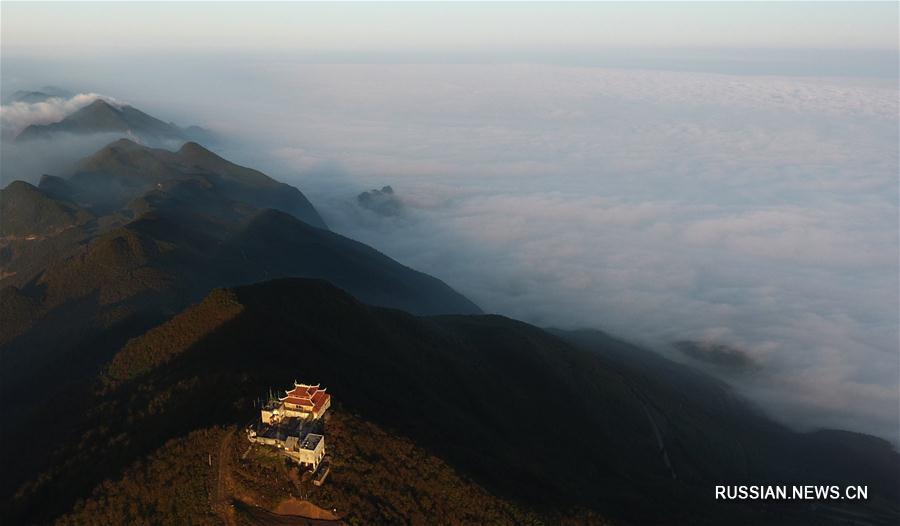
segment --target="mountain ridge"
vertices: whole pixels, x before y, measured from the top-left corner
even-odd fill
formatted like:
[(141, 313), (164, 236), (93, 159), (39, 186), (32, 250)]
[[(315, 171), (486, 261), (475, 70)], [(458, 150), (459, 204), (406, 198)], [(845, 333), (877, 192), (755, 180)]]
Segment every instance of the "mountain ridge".
[[(76, 110), (59, 121), (47, 124), (31, 124), (20, 131), (14, 139), (23, 142), (38, 139), (49, 139), (58, 134), (63, 133), (77, 134), (118, 133), (148, 142), (161, 143), (167, 141), (182, 141), (201, 138), (208, 139), (208, 131), (195, 127), (183, 129), (171, 123), (167, 123), (129, 105), (114, 103), (98, 97), (92, 102)], [(30, 98), (38, 97), (37, 102), (43, 102), (38, 93)]]
[[(24, 192), (42, 206), (62, 211), (56, 216), (17, 206), (0, 208), (3, 226), (23, 225), (20, 235), (0, 237), (0, 310), (5, 326), (0, 336), (0, 392), (10, 426), (0, 426), (0, 441), (22, 440), (17, 433), (39, 423), (43, 413), (61, 393), (86, 389), (86, 384), (128, 340), (149, 330), (203, 298), (216, 287), (241, 285), (275, 277), (303, 276), (327, 278), (371, 302), (421, 313), (481, 312), (476, 305), (438, 279), (404, 266), (368, 246), (312, 225), (293, 214), (267, 207), (276, 205), (303, 214), (305, 205), (318, 217), (317, 212), (299, 190), (276, 181), (257, 171), (235, 165), (198, 145), (188, 144), (177, 153), (153, 149), (120, 139), (74, 169), (70, 178), (45, 176), (40, 187), (15, 182), (0, 192), (0, 204)], [(35, 219), (42, 219), (49, 224), (39, 235), (29, 235), (42, 224)], [(29, 389), (35, 383), (47, 386), (37, 394)]]
[(69, 199), (87, 201), (107, 210), (116, 209), (169, 181), (200, 178), (217, 187), (224, 196), (235, 201), (242, 201), (256, 207), (283, 210), (316, 227), (327, 229), (327, 225), (306, 197), (295, 187), (277, 181), (259, 171), (232, 163), (194, 142), (187, 142), (177, 151), (147, 147), (124, 138), (111, 143), (78, 163), (68, 178), (68, 184), (78, 189)]
[[(101, 443), (109, 459), (138, 459), (173, 437), (215, 425), (234, 425), (254, 416), (253, 400), (269, 387), (289, 384), (298, 374), (327, 386), (343, 409), (411, 441), (496, 495), (541, 515), (574, 508), (592, 510), (628, 523), (756, 524), (778, 522), (794, 524), (842, 524), (846, 517), (829, 508), (814, 510), (788, 502), (764, 504), (712, 501), (711, 485), (752, 480), (758, 483), (867, 483), (871, 493), (867, 508), (872, 517), (889, 517), (900, 460), (896, 452), (854, 448), (855, 438), (832, 433), (824, 439), (787, 430), (758, 413), (718, 381), (630, 345), (591, 340), (595, 348), (579, 347), (531, 325), (497, 315), (413, 316), (405, 312), (366, 305), (325, 281), (290, 278), (213, 291), (203, 302), (125, 344), (99, 378), (98, 398), (85, 404), (99, 408), (74, 428), (90, 430), (103, 423), (108, 427), (89, 442), (72, 442), (55, 454), (70, 460), (63, 466), (48, 459), (56, 484), (76, 489), (75, 479), (106, 476), (117, 462), (94, 465)], [(25, 492), (25, 501), (61, 488), (39, 482)], [(608, 359), (620, 351), (639, 355), (630, 365)], [(668, 461), (661, 456), (656, 432), (662, 436)], [(121, 434), (118, 443), (106, 441)]]

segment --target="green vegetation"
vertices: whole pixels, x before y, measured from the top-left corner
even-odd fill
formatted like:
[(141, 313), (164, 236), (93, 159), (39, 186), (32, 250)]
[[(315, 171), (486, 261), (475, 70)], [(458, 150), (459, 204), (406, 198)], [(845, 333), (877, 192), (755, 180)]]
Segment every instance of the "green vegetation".
[(116, 480), (107, 480), (96, 487), (87, 499), (77, 502), (72, 511), (55, 521), (58, 526), (90, 525), (105, 526), (117, 524), (144, 525), (218, 525), (222, 522), (212, 511), (209, 496), (215, 489), (215, 474), (209, 460), (215, 453), (225, 433), (222, 429), (215, 428), (195, 431), (182, 438), (171, 440), (144, 460), (136, 462), (125, 471), (124, 475)]
[(332, 458), (332, 471), (324, 485), (318, 488), (312, 486), (312, 500), (327, 509), (335, 508), (345, 515), (350, 525), (414, 523), (427, 524), (437, 521), (447, 524), (543, 524), (543, 520), (535, 514), (524, 511), (521, 507), (492, 495), (480, 486), (464, 478), (444, 461), (423, 449), (410, 440), (388, 432), (376, 425), (335, 410), (327, 423), (329, 453)]
[[(418, 524), (562, 524), (606, 524), (596, 516), (584, 512), (573, 516), (554, 515), (543, 517), (492, 495), (480, 486), (462, 477), (449, 465), (403, 437), (399, 436), (336, 408), (328, 416), (328, 444), (333, 470), (321, 488), (304, 482), (305, 497), (326, 510), (336, 508), (349, 525), (413, 523)], [(130, 465), (118, 479), (104, 481), (96, 486), (89, 497), (78, 501), (71, 511), (56, 520), (57, 525), (160, 524), (220, 524), (220, 519), (214, 512), (214, 500), (220, 476), (229, 478), (228, 489), (234, 497), (273, 508), (285, 498), (301, 496), (297, 477), (293, 479), (283, 457), (273, 449), (257, 446), (245, 455), (250, 444), (237, 432), (226, 453), (229, 473), (219, 474), (219, 452), (229, 430), (209, 428), (192, 432), (184, 437), (169, 441), (145, 458)]]
[(23, 181), (14, 181), (0, 192), (0, 237), (15, 236), (15, 237), (42, 236), (54, 234), (67, 228), (86, 223), (92, 219), (92, 214), (72, 203), (58, 200), (49, 197), (36, 187)]
[(131, 379), (148, 372), (170, 360), (179, 349), (189, 348), (203, 337), (240, 313), (242, 308), (231, 292), (217, 288), (203, 302), (188, 309), (175, 317), (169, 322), (151, 330), (141, 337), (129, 341), (120, 352), (114, 356), (107, 370), (108, 377), (115, 381)]

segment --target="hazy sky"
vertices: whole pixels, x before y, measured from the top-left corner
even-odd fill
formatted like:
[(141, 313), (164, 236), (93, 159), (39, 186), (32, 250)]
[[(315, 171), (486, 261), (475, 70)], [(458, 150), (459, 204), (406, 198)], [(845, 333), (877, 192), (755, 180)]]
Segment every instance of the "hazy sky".
[[(683, 339), (739, 348), (755, 366), (744, 370), (716, 370), (784, 422), (801, 427), (844, 427), (900, 440), (898, 175), (898, 3), (382, 4), (104, 4), (24, 5), (1, 2), (2, 93), (54, 84), (86, 95), (42, 105), (3, 106), (4, 131), (36, 119), (57, 118), (100, 93), (133, 104), (165, 120), (210, 127), (224, 139), (215, 148), (225, 156), (301, 187), (335, 230), (368, 243), (411, 266), (441, 277), (486, 309), (542, 325), (603, 328), (686, 361), (671, 344)], [(103, 136), (32, 153), (5, 142), (1, 175), (34, 180), (63, 158), (100, 145)], [(356, 206), (357, 193), (390, 183), (406, 210), (400, 217), (384, 218)]]
[(896, 3), (832, 2), (768, 3), (709, 2), (701, 3), (648, 2), (616, 3), (327, 3), (175, 3), (3, 3), (3, 44), (8, 50), (70, 55), (84, 53), (116, 54), (137, 49), (165, 50), (240, 49), (331, 51), (457, 51), (477, 50), (530, 51), (549, 48), (559, 50), (597, 50), (607, 48), (688, 47), (896, 49)]

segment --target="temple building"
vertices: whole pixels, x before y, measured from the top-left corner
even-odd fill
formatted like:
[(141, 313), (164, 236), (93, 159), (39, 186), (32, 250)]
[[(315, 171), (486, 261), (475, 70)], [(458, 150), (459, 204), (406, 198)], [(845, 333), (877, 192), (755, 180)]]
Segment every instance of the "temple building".
[(332, 397), (317, 385), (299, 384), (295, 381), (292, 389), (285, 391), (285, 396), (279, 397), (271, 396), (261, 409), (260, 424), (249, 427), (247, 431), (248, 439), (252, 442), (276, 447), (286, 456), (301, 466), (315, 472), (319, 467), (325, 457), (325, 446), (324, 425), (321, 419), (330, 406)]
[(285, 391), (286, 395), (275, 400), (271, 400), (261, 409), (261, 420), (265, 423), (273, 423), (283, 418), (290, 417), (319, 419), (331, 405), (330, 395), (318, 385), (299, 384), (295, 380), (293, 389)]
[(318, 385), (313, 386), (304, 384), (295, 383), (294, 389), (287, 391), (287, 395), (279, 400), (284, 404), (285, 416), (296, 416), (303, 417), (310, 416), (314, 419), (319, 419), (330, 406), (330, 396)]

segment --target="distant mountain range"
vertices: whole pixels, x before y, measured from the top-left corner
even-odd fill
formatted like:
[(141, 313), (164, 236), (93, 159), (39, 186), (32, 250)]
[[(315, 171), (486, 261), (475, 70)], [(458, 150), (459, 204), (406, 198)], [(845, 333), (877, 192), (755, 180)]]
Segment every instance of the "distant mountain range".
[(36, 90), (18, 90), (3, 99), (3, 104), (9, 104), (17, 102), (27, 103), (31, 104), (40, 102), (44, 102), (52, 98), (71, 98), (75, 94), (63, 89), (53, 86), (45, 86)]
[[(372, 303), (425, 314), (481, 312), (477, 306), (439, 280), (406, 267), (367, 246), (331, 232), (302, 193), (255, 170), (236, 165), (191, 142), (175, 152), (149, 148), (124, 139), (111, 144), (75, 165), (65, 177), (45, 176), (38, 187), (17, 180), (0, 191), (0, 317), (4, 322), (0, 340), (0, 394), (7, 423), (0, 431), (4, 444), (9, 444), (21, 424), (44, 418), (46, 405), (91, 378), (128, 339), (140, 335), (206, 295), (213, 288), (287, 276), (325, 278)], [(32, 386), (43, 384), (39, 394), (32, 393)]]
[[(229, 442), (254, 415), (256, 398), (295, 379), (323, 383), (333, 395), (341, 456), (328, 483), (311, 496), (345, 503), (350, 523), (395, 522), (605, 524), (609, 521), (641, 524), (897, 524), (900, 495), (900, 455), (884, 440), (844, 431), (795, 432), (772, 421), (718, 380), (600, 332), (542, 329), (500, 316), (484, 315), (475, 304), (438, 279), (409, 268), (366, 245), (332, 232), (303, 193), (258, 171), (232, 163), (193, 141), (172, 152), (121, 138), (57, 175), (45, 175), (37, 186), (17, 180), (0, 191), (0, 395), (4, 420), (0, 433), (0, 515), (6, 523), (217, 523), (214, 455), (239, 455)], [(715, 502), (714, 484), (864, 484), (870, 488), (866, 502)], [(56, 131), (127, 125), (157, 138), (172, 130), (146, 114), (99, 102), (57, 124)], [(273, 466), (244, 480), (264, 499), (274, 499), (290, 481)], [(713, 357), (735, 354), (727, 349), (711, 349)], [(184, 496), (164, 492), (186, 487)]]
[(0, 343), (5, 344), (4, 357), (16, 354), (11, 348), (29, 349), (26, 361), (36, 368), (42, 362), (36, 358), (45, 352), (55, 361), (62, 349), (79, 345), (80, 338), (60, 328), (60, 324), (88, 335), (100, 331), (108, 336), (119, 323), (127, 324), (136, 319), (157, 320), (200, 298), (215, 286), (246, 283), (282, 276), (304, 276), (326, 278), (369, 302), (424, 314), (480, 312), (478, 307), (440, 281), (403, 266), (371, 248), (331, 232), (302, 192), (254, 170), (232, 164), (195, 143), (187, 143), (177, 152), (148, 148), (124, 139), (111, 144), (75, 166), (68, 177), (44, 176), (38, 188), (23, 182), (11, 183), (0, 195), (3, 207), (0, 293), (4, 305), (27, 304), (33, 308), (12, 312)]
[[(172, 123), (167, 123), (149, 115), (129, 105), (118, 105), (98, 98), (95, 101), (65, 117), (61, 121), (49, 124), (32, 124), (23, 129), (16, 137), (16, 141), (27, 141), (37, 139), (47, 139), (62, 133), (79, 134), (118, 133), (146, 144), (160, 145), (170, 141), (187, 141), (191, 140), (209, 142), (213, 135), (205, 129), (195, 126), (181, 128)], [(45, 94), (40, 92), (18, 94), (19, 100), (30, 101), (42, 101)]]

